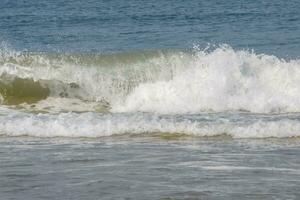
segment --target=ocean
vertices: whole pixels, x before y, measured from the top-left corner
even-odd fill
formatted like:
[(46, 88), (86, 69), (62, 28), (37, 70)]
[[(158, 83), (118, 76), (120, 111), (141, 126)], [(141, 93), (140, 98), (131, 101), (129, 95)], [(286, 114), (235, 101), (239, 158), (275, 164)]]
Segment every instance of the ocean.
[(184, 1), (170, 0), (160, 1), (148, 0), (110, 1), (100, 0), (14, 1), (0, 0), (0, 199), (220, 199), (300, 199), (300, 177), (300, 2), (293, 0), (213, 1), (193, 0)]

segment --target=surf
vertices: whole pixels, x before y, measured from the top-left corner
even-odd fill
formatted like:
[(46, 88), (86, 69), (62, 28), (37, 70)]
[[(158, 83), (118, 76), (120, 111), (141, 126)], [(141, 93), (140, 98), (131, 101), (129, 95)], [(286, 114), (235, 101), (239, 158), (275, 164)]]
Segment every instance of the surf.
[(150, 113), (108, 113), (86, 112), (80, 113), (74, 112), (56, 113), (58, 114), (46, 113), (30, 113), (3, 107), (0, 110), (0, 136), (15, 136), (48, 137), (89, 138), (94, 138), (125, 135), (138, 137), (151, 136), (173, 137), (174, 136), (205, 137), (214, 137), (225, 136), (233, 138), (292, 138), (300, 136), (300, 114), (280, 114), (276, 115), (266, 114), (234, 113), (230, 112), (224, 113), (205, 113), (194, 115), (190, 114), (180, 115), (165, 115)]
[(165, 114), (192, 114), (206, 112), (245, 111), (255, 113), (275, 113), (300, 112), (300, 60), (296, 59), (286, 60), (272, 55), (258, 54), (252, 51), (244, 50), (236, 50), (228, 45), (221, 45), (214, 48), (184, 50), (174, 50), (105, 54), (47, 53), (17, 52), (5, 49), (0, 53), (0, 93), (3, 105), (35, 104), (41, 101), (45, 102), (54, 98), (75, 99), (88, 103), (105, 102), (110, 113), (145, 112)]

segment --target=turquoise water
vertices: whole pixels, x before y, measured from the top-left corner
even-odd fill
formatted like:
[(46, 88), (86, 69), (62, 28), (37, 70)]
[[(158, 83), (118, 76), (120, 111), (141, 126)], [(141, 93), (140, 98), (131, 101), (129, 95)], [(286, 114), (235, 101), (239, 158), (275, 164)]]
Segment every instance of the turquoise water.
[(175, 0), (157, 1), (76, 1), (15, 1), (1, 0), (0, 8), (0, 198), (7, 199), (299, 199), (299, 171), (300, 101), (300, 3), (296, 1), (179, 1)]

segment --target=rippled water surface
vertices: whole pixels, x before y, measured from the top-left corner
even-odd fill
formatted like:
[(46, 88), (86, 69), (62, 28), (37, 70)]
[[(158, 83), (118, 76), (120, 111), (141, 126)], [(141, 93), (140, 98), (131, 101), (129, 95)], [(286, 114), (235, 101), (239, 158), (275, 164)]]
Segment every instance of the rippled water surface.
[(171, 140), (165, 138), (161, 135), (156, 137), (124, 137), (104, 138), (95, 140), (79, 139), (74, 140), (66, 139), (60, 139), (42, 140), (34, 138), (0, 138), (0, 157), (1, 161), (0, 168), (0, 191), (2, 199), (62, 199), (123, 199), (298, 199), (300, 195), (299, 191), (300, 175), (299, 167), (300, 143), (299, 139), (233, 140), (225, 137), (215, 138), (192, 138), (176, 137)]
[(38, 1), (16, 1), (2, 0), (0, 8), (0, 24), (1, 30), (0, 39), (9, 43), (14, 47), (20, 49), (27, 49), (33, 51), (98, 51), (102, 52), (111, 51), (119, 51), (172, 48), (190, 48), (194, 43), (204, 45), (209, 42), (214, 44), (227, 43), (235, 47), (255, 49), (265, 53), (276, 54), (283, 56), (299, 56), (299, 46), (300, 19), (299, 12), (300, 6), (298, 0), (282, 1), (284, 0), (268, 1), (256, 0), (249, 2), (230, 0), (213, 1), (193, 0), (186, 2), (175, 0), (169, 0), (157, 2), (156, 0), (145, 1), (141, 0), (119, 1), (115, 0), (109, 1), (102, 0), (100, 1), (90, 0), (82, 2), (78, 0)]

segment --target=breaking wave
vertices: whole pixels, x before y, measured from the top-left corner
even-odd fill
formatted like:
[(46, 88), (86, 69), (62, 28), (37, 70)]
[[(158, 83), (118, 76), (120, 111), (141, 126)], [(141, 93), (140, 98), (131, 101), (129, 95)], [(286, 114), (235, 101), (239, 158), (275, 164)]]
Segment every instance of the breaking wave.
[(224, 45), (212, 50), (170, 51), (143, 52), (139, 53), (99, 54), (68, 54), (24, 53), (2, 50), (0, 54), (0, 93), (3, 104), (35, 103), (53, 98), (63, 98), (78, 99), (84, 102), (105, 102), (110, 112), (116, 113), (123, 112), (149, 112), (171, 114), (232, 111), (246, 111), (258, 113), (275, 113), (300, 112), (300, 60), (284, 60), (271, 55), (258, 54), (244, 50), (234, 50), (230, 46)]
[(93, 138), (107, 136), (124, 135), (146, 135), (150, 136), (157, 135), (168, 135), (172, 137), (171, 135), (204, 137), (219, 136), (229, 136), (233, 138), (265, 138), (274, 137), (278, 138), (295, 137), (300, 137), (300, 114), (289, 114), (273, 115), (241, 113), (222, 113), (190, 115), (163, 115), (147, 113), (115, 113), (105, 114), (92, 112), (78, 113), (73, 112), (56, 114), (36, 114), (20, 112), (2, 108), (0, 118), (0, 136), (23, 136), (46, 137), (82, 137)]
[(161, 51), (111, 54), (63, 54), (16, 52), (3, 49), (0, 53), (0, 135), (7, 136), (66, 137), (98, 137), (125, 134), (136, 135), (152, 134), (165, 135), (214, 136), (224, 135), (236, 138), (300, 137), (300, 60), (284, 60), (271, 55), (258, 54), (244, 50), (235, 50), (229, 46), (224, 45), (213, 49), (195, 49), (188, 51)]

